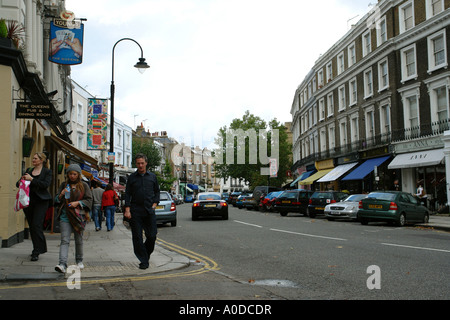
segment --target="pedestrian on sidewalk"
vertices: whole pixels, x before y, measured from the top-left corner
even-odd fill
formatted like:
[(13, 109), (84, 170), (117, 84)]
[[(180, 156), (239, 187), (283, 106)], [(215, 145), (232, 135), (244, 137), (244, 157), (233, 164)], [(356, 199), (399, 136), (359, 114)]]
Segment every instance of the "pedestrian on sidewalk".
[[(156, 176), (154, 173), (147, 171), (148, 158), (142, 154), (137, 154), (135, 160), (137, 171), (130, 175), (127, 182), (125, 194), (125, 207), (124, 218), (129, 220), (130, 222), (134, 252), (140, 262), (139, 269), (148, 269), (150, 257), (154, 249), (157, 235), (157, 229), (155, 209), (160, 199), (160, 190)], [(146, 237), (145, 243), (143, 240), (143, 230)]]
[(104, 210), (106, 218), (106, 221), (107, 231), (111, 231), (114, 227), (115, 223), (115, 217), (116, 203), (118, 203), (118, 197), (111, 184), (107, 184), (105, 191), (102, 196), (102, 210)]
[(96, 230), (97, 231), (101, 230), (102, 218), (102, 196), (105, 190), (101, 188), (101, 184), (100, 182), (92, 181), (93, 187), (92, 193), (93, 197), (92, 219), (93, 219), (95, 224)]
[(83, 260), (83, 237), (84, 227), (86, 222), (84, 216), (84, 211), (91, 211), (93, 200), (91, 190), (87, 183), (81, 181), (81, 168), (75, 164), (70, 164), (67, 169), (67, 174), (66, 181), (62, 183), (55, 198), (55, 203), (61, 204), (59, 217), (61, 234), (61, 240), (59, 258), (59, 263), (55, 268), (55, 270), (62, 273), (66, 272), (70, 240), (72, 232), (74, 233), (75, 245), (75, 256), (77, 265), (80, 269), (84, 269)]
[(52, 171), (48, 168), (46, 155), (43, 153), (35, 153), (32, 159), (32, 163), (33, 167), (26, 170), (25, 174), (19, 180), (15, 185), (19, 187), (20, 180), (30, 181), (30, 203), (28, 207), (23, 210), (26, 218), (28, 222), (33, 248), (31, 255), (31, 261), (37, 261), (40, 254), (47, 252), (47, 247), (46, 240), (43, 229), (46, 212), (49, 206), (52, 197), (48, 190), (52, 180)]

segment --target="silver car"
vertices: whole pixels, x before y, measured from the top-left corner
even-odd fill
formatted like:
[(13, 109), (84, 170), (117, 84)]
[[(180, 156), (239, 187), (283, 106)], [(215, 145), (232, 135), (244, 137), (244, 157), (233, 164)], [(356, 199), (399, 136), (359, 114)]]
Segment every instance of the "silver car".
[(160, 201), (157, 206), (155, 210), (156, 218), (158, 224), (172, 223), (171, 224), (172, 227), (175, 227), (177, 223), (177, 213), (175, 201), (174, 201), (169, 193), (161, 190), (160, 195)]
[(357, 220), (357, 213), (359, 209), (359, 201), (367, 197), (367, 194), (355, 194), (349, 196), (342, 201), (329, 204), (325, 206), (324, 213), (327, 219), (331, 221), (339, 218), (352, 219)]

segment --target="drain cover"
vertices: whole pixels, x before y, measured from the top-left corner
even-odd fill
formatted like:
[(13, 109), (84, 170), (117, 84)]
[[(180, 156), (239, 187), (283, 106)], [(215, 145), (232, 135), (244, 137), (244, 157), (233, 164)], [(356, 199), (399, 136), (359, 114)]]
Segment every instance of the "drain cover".
[(299, 286), (297, 284), (291, 281), (287, 280), (272, 280), (268, 279), (270, 280), (256, 280), (251, 284), (255, 285), (264, 286), (283, 287), (296, 288)]

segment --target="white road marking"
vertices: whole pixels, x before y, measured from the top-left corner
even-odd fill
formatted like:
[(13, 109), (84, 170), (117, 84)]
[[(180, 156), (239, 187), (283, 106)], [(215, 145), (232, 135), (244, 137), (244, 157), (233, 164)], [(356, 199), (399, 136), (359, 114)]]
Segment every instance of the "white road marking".
[(271, 229), (269, 230), (279, 232), (292, 234), (304, 236), (311, 237), (326, 239), (332, 240), (343, 241), (347, 241), (347, 239), (338, 238), (322, 236), (315, 235), (309, 234), (300, 233), (283, 230), (275, 229)]
[(431, 248), (419, 247), (403, 245), (395, 244), (386, 243), (382, 243), (382, 245), (391, 246), (407, 248), (414, 249), (425, 250), (432, 251), (436, 251), (450, 253), (450, 250), (437, 249)]
[(240, 221), (234, 220), (234, 222), (246, 225), (255, 227), (259, 228), (263, 228), (263, 227), (258, 225), (247, 223)]

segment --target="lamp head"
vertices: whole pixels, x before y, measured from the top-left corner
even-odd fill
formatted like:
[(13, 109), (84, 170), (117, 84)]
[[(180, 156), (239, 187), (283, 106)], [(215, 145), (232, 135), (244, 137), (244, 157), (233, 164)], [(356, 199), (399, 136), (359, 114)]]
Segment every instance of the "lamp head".
[(139, 58), (139, 62), (137, 62), (137, 64), (133, 67), (138, 68), (139, 72), (142, 74), (144, 73), (146, 69), (150, 68), (150, 66), (145, 62), (145, 58)]

